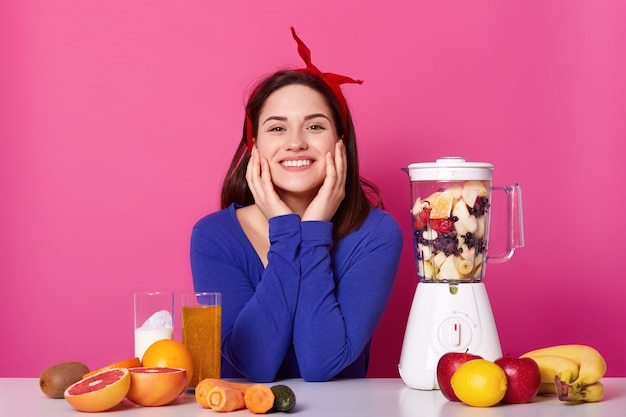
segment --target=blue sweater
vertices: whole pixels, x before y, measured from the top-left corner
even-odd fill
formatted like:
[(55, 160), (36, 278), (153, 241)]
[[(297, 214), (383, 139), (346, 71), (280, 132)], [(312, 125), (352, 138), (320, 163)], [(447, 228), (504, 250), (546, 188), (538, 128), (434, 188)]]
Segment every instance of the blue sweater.
[(265, 268), (236, 218), (235, 205), (198, 220), (192, 231), (190, 258), (195, 291), (216, 291), (222, 293), (222, 377), (243, 377), (256, 382), (269, 382), (277, 379), (299, 377), (309, 381), (320, 381), (344, 377), (366, 377), (371, 337), (388, 301), (396, 275), (402, 246), (402, 233), (394, 217), (381, 210), (372, 208), (363, 226), (332, 245), (332, 222), (303, 221), (295, 214), (274, 217), (269, 220), (270, 249), (268, 253), (268, 264)]

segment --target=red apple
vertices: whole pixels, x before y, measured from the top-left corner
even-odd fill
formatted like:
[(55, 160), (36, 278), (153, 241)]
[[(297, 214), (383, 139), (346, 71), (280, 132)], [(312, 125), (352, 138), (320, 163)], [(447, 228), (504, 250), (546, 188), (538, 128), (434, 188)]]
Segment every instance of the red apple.
[(520, 358), (506, 355), (493, 361), (503, 369), (507, 377), (508, 386), (502, 402), (514, 404), (525, 403), (531, 402), (538, 393), (541, 383), (541, 377), (539, 368), (536, 362), (530, 358)]
[(466, 352), (447, 352), (438, 361), (436, 373), (437, 381), (441, 391), (445, 398), (451, 401), (460, 401), (454, 392), (450, 382), (453, 374), (463, 363), (476, 359), (481, 359), (483, 357)]

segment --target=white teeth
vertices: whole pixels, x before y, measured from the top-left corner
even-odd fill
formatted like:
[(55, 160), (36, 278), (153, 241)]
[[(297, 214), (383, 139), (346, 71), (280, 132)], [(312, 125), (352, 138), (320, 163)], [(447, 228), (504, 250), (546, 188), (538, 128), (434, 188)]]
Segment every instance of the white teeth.
[(288, 167), (299, 167), (306, 166), (310, 165), (311, 161), (309, 160), (287, 160), (289, 161), (284, 161), (283, 160), (282, 165)]

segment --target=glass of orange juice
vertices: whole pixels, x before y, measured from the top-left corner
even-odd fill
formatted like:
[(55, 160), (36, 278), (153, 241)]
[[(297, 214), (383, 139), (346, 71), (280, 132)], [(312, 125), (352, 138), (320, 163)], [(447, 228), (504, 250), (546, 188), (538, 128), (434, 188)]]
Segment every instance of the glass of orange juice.
[(221, 293), (217, 292), (182, 293), (182, 333), (183, 343), (191, 354), (194, 366), (193, 376), (190, 383), (189, 388), (194, 388), (202, 380), (206, 378), (220, 378), (221, 360), (221, 318), (222, 314)]

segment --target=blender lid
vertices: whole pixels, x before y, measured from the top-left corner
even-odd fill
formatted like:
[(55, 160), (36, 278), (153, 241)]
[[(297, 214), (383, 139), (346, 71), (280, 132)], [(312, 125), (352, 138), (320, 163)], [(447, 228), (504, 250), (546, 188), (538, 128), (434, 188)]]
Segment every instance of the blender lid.
[(435, 162), (413, 163), (403, 170), (408, 172), (411, 181), (463, 181), (470, 180), (491, 181), (493, 176), (493, 165), (488, 163), (476, 162), (468, 162), (462, 157), (440, 157)]

